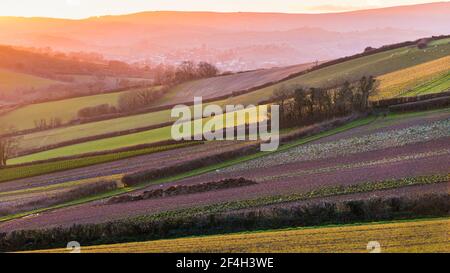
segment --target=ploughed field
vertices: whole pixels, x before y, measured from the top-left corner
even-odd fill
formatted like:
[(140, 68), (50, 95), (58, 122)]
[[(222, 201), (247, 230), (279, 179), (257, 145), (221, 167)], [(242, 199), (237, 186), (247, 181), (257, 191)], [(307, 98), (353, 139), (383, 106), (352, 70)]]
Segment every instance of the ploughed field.
[(277, 82), (292, 75), (312, 67), (313, 63), (283, 67), (257, 70), (233, 74), (231, 75), (220, 76), (188, 82), (180, 85), (172, 89), (159, 104), (161, 105), (168, 104), (172, 104), (189, 102), (196, 96), (201, 96), (205, 99), (208, 99), (218, 97), (239, 91), (243, 91), (263, 85)]
[[(378, 252), (385, 253), (405, 252), (418, 253), (443, 252), (450, 252), (448, 230), (450, 219), (445, 219), (419, 220), (402, 222), (380, 223), (357, 225), (347, 225), (328, 227), (291, 229), (207, 236), (175, 239), (171, 239), (142, 242), (92, 246), (82, 246), (82, 253), (176, 253), (198, 252), (245, 253), (297, 253), (301, 252), (326, 253), (366, 253), (374, 250), (373, 246), (378, 247), (376, 243), (368, 246), (369, 242), (378, 242), (379, 244)], [(36, 251), (44, 253), (66, 253), (68, 249), (55, 249)]]
[[(371, 123), (300, 145), (292, 145), (270, 154), (263, 154), (259, 157), (203, 174), (174, 181), (166, 180), (164, 184), (157, 183), (126, 195), (137, 195), (149, 190), (166, 189), (175, 185), (193, 185), (226, 179), (243, 177), (257, 183), (243, 187), (231, 188), (111, 204), (106, 199), (40, 213), (0, 224), (0, 231), (10, 231), (20, 229), (32, 229), (88, 223), (96, 223), (174, 210), (198, 208), (219, 211), (247, 209), (257, 206), (285, 205), (294, 202), (323, 199), (340, 196), (365, 195), (369, 197), (373, 194), (390, 194), (394, 191), (407, 195), (415, 195), (422, 192), (442, 192), (448, 189), (448, 175), (450, 168), (450, 113), (448, 109), (429, 112), (397, 115), (377, 118)], [(0, 187), (12, 189), (24, 189), (31, 183), (42, 186), (48, 183), (50, 175), (25, 180), (2, 183)], [(138, 169), (151, 166), (163, 159), (156, 154), (149, 156), (156, 161), (145, 163), (140, 159), (125, 160), (131, 167), (134, 161)], [(102, 166), (92, 166), (91, 173), (97, 172), (103, 175), (112, 175), (107, 166), (115, 170), (114, 163), (109, 163)], [(185, 153), (190, 149), (199, 149), (192, 147), (161, 153), (191, 158), (198, 153)], [(206, 154), (211, 152), (207, 145), (218, 145), (212, 149), (222, 148), (220, 143), (200, 145)], [(56, 183), (65, 182), (64, 178), (56, 178)], [(71, 174), (75, 170), (53, 175)], [(74, 175), (70, 180), (85, 178)], [(90, 169), (86, 168), (80, 175)]]

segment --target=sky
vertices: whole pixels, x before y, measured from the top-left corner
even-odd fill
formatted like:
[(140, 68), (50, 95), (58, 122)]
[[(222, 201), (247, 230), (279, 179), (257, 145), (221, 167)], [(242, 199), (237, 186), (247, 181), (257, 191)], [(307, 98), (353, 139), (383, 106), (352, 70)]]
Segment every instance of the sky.
[(443, 0), (432, 1), (432, 0), (425, 1), (417, 0), (307, 0), (303, 1), (295, 0), (0, 0), (0, 16), (48, 17), (61, 18), (69, 18), (76, 19), (96, 16), (124, 14), (146, 11), (175, 10), (178, 11), (204, 11), (235, 12), (239, 11), (246, 12), (273, 12), (296, 13), (308, 13), (339, 12), (353, 10), (373, 8), (434, 2), (439, 2)]

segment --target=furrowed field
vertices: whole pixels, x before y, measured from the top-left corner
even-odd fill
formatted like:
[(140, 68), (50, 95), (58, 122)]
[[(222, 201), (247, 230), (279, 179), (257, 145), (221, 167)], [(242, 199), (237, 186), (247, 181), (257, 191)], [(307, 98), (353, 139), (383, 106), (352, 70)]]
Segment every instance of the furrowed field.
[(380, 77), (378, 79), (380, 83), (378, 93), (374, 95), (373, 99), (379, 99), (390, 98), (400, 96), (413, 96), (439, 92), (450, 89), (450, 55), (436, 60), (387, 74)]
[[(199, 237), (132, 243), (81, 247), (82, 253), (112, 253), (117, 252), (136, 253), (169, 252), (220, 252), (243, 253), (274, 253), (278, 252), (285, 253), (290, 252), (294, 253), (307, 252), (325, 253), (329, 252), (366, 253), (373, 250), (367, 246), (369, 242), (375, 241), (380, 244), (380, 252), (416, 252), (420, 253), (435, 252), (450, 252), (450, 241), (448, 230), (450, 218), (431, 220), (421, 220), (406, 222), (340, 226), (332, 227), (297, 229), (266, 231), (236, 234)], [(69, 252), (65, 248), (38, 252), (55, 253)]]

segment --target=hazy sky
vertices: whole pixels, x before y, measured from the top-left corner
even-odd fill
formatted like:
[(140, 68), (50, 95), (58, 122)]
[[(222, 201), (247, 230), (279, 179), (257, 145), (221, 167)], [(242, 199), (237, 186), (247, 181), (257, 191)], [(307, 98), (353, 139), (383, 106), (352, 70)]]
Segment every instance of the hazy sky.
[(201, 11), (244, 11), (267, 12), (306, 13), (312, 13), (338, 11), (344, 11), (368, 8), (414, 4), (430, 2), (440, 2), (439, 0), (435, 1), (407, 0), (308, 0), (304, 1), (294, 0), (0, 0), (0, 16), (33, 16), (48, 17), (71, 18), (83, 18), (93, 16), (112, 14), (123, 14), (143, 11), (164, 10)]

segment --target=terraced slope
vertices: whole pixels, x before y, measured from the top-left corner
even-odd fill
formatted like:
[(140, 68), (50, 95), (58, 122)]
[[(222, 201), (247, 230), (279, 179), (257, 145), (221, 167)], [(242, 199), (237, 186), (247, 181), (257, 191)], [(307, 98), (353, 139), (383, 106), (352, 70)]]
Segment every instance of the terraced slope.
[[(130, 243), (82, 247), (82, 253), (165, 253), (169, 252), (176, 253), (198, 252), (245, 253), (298, 253), (302, 252), (323, 253), (334, 253), (338, 252), (349, 253), (366, 253), (373, 250), (367, 245), (374, 240), (380, 244), (380, 252), (384, 253), (401, 252), (427, 253), (434, 252), (450, 252), (450, 242), (448, 234), (450, 223), (450, 219), (444, 219), (407, 221), (406, 222), (379, 223), (356, 225), (347, 225), (331, 227), (304, 228), (221, 235)], [(51, 250), (36, 251), (47, 253), (66, 253), (68, 249), (55, 249)]]

